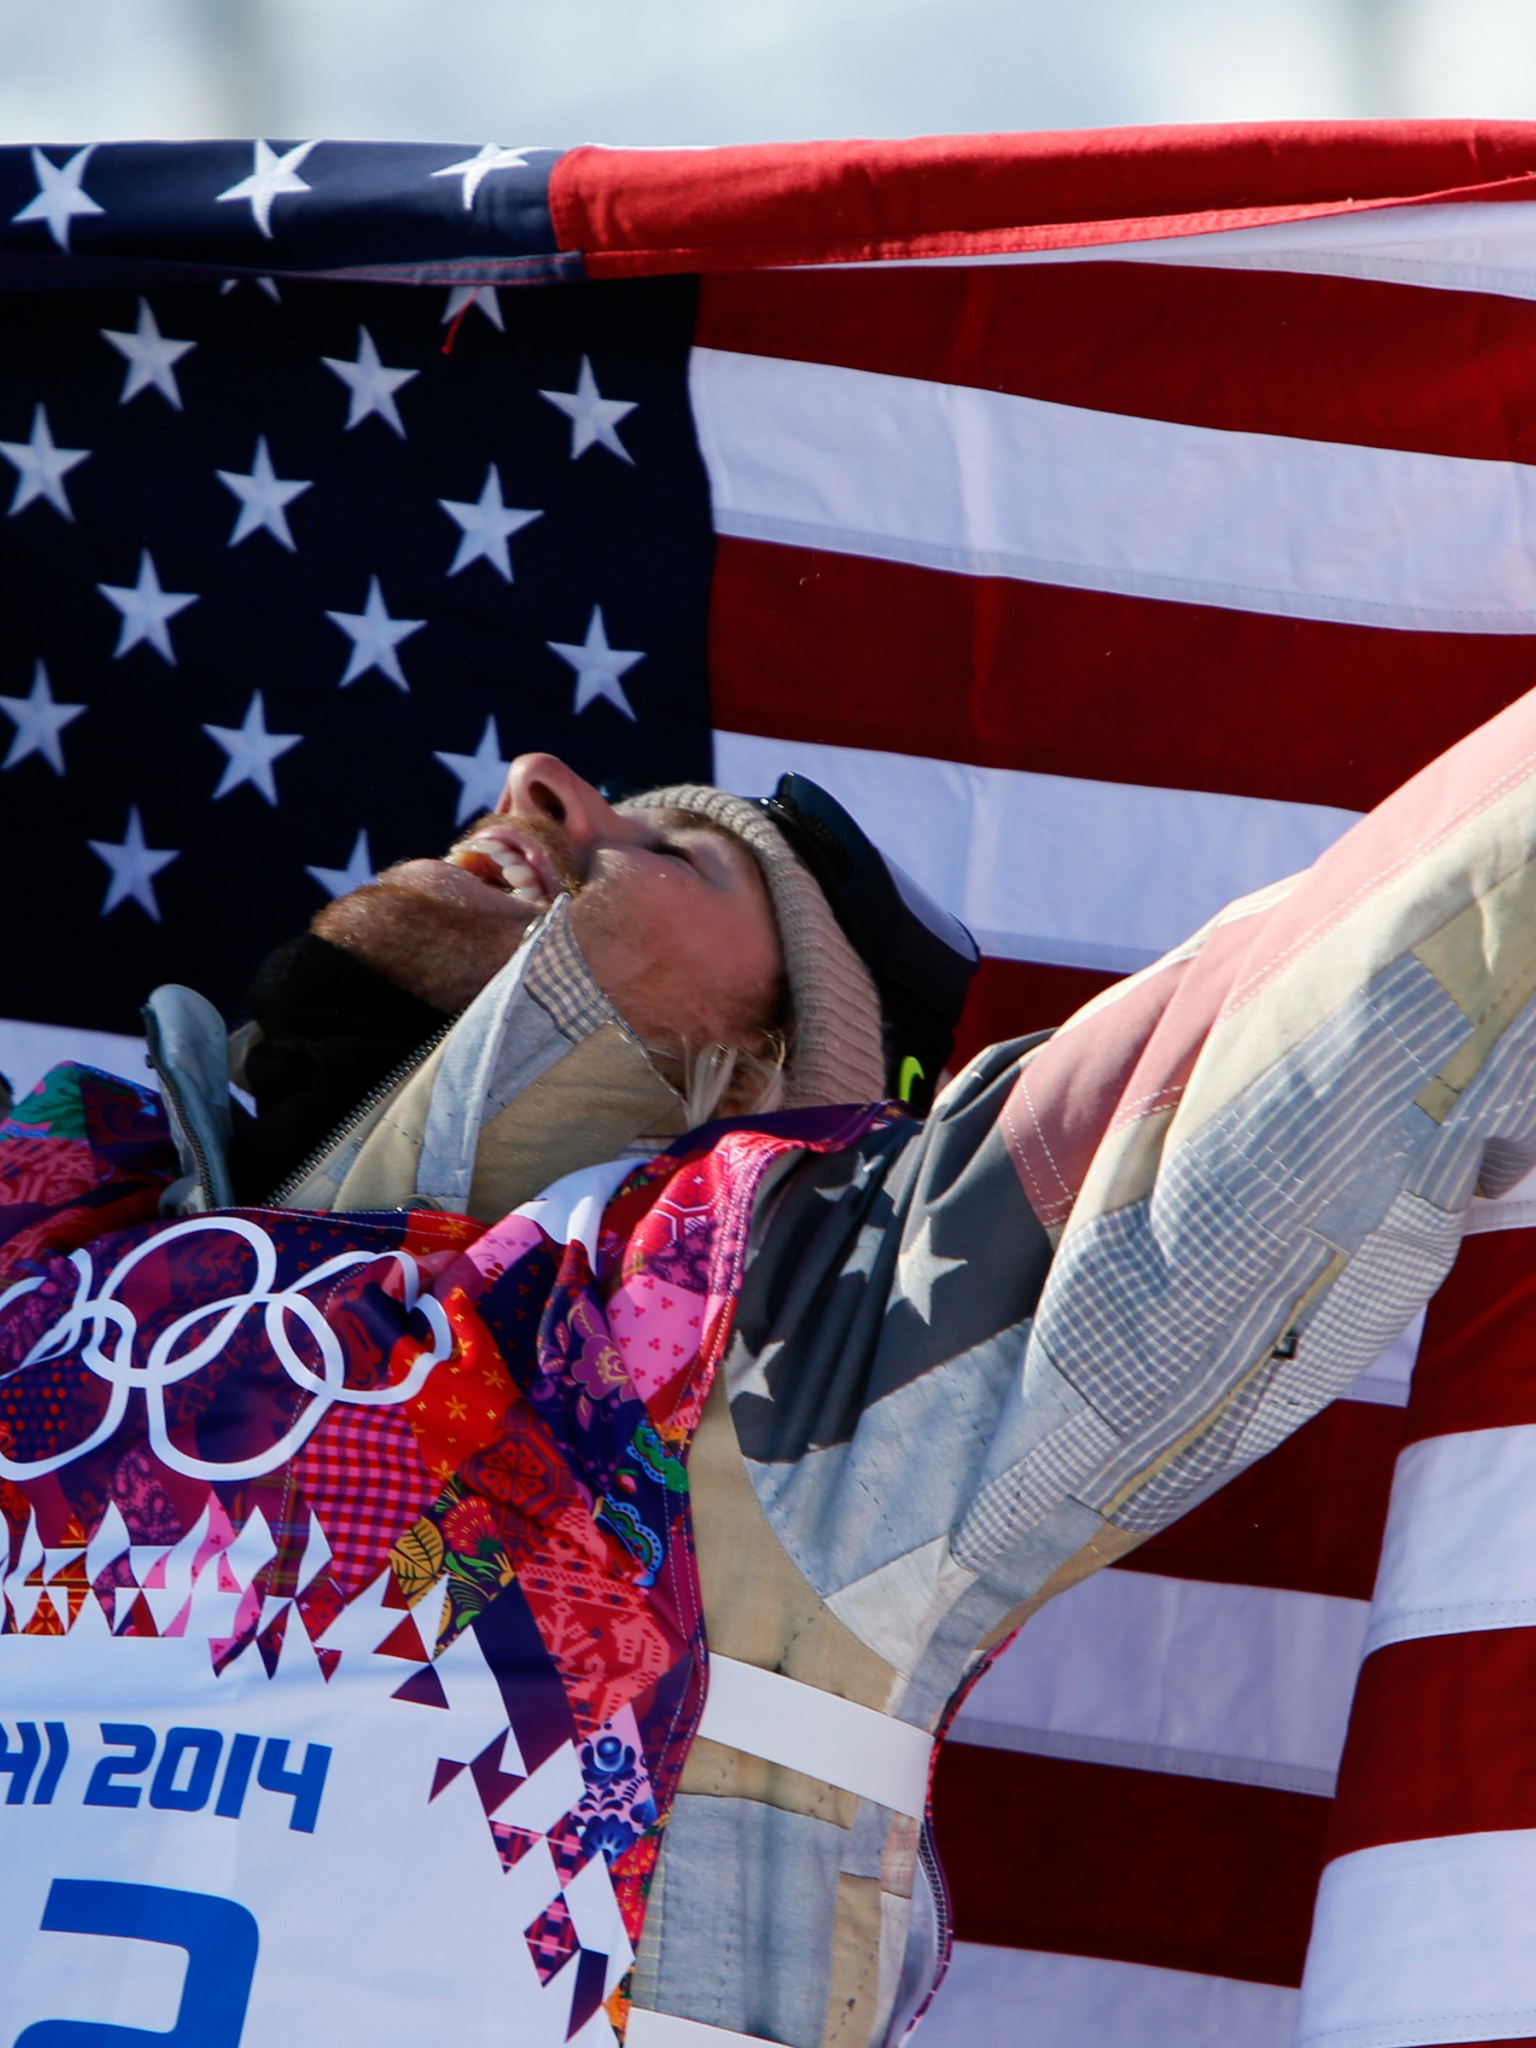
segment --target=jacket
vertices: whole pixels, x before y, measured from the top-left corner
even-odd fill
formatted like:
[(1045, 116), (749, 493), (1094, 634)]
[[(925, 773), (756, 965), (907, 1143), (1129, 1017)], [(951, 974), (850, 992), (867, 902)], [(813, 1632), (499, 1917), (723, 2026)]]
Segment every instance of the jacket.
[[(927, 1996), (946, 1943), (943, 1897), (922, 1822), (931, 1741), (989, 1655), (1041, 1600), (1129, 1550), (1317, 1411), (1401, 1329), (1449, 1269), (1473, 1193), (1500, 1193), (1536, 1161), (1536, 708), (1525, 699), (1422, 774), (1300, 877), (1232, 907), (1175, 954), (1099, 999), (1047, 1042), (993, 1048), (951, 1083), (924, 1124), (880, 1108), (808, 1112), (689, 1133), (647, 1156), (584, 1167), (490, 1221), (444, 1207), (154, 1214), (179, 1165), (152, 1097), (76, 1071), (18, 1108), (0, 1146), (14, 1207), (0, 1283), (0, 1461), (12, 1547), (0, 1657), (12, 1789), (0, 1823), (40, 1853), (2, 1856), (6, 1930), (30, 1998), (51, 1997), (39, 1929), (148, 1927), (222, 1926), (253, 2045), (315, 2025), (339, 2042), (417, 2038), (443, 2017), (472, 2039), (811, 2044), (894, 2040)], [(385, 1109), (421, 1197), (421, 1160), (473, 1187), (479, 1136), (513, 1099), (475, 1090), (505, 1064), (486, 1038), (477, 1061), (445, 1053), (420, 1118)]]

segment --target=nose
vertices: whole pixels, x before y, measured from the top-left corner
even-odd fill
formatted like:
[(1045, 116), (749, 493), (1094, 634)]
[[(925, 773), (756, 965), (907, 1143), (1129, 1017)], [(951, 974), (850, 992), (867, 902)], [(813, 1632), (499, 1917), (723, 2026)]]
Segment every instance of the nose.
[(559, 758), (547, 753), (529, 753), (512, 760), (496, 809), (498, 814), (530, 814), (542, 816), (559, 825), (574, 845), (585, 845), (599, 839), (626, 839), (632, 837), (635, 829), (607, 803), (598, 790)]

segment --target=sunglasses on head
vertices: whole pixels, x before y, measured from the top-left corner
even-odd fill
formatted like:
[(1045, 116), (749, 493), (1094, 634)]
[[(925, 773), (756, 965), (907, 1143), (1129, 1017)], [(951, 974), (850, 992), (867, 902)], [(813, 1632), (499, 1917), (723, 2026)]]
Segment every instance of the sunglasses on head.
[(807, 777), (791, 773), (781, 776), (772, 797), (756, 800), (819, 883), (844, 933), (869, 969), (882, 1001), (888, 1093), (924, 1113), (931, 1104), (935, 1086), (952, 1049), (956, 1028), (980, 954), (971, 933), (878, 848), (835, 798)]

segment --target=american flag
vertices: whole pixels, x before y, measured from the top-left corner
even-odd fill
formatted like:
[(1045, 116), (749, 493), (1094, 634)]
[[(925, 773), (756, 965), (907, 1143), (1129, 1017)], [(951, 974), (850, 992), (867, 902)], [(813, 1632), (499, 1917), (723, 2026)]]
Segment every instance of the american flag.
[[(436, 846), (490, 797), (509, 754), (546, 746), (610, 785), (707, 774), (751, 794), (792, 766), (827, 784), (983, 943), (963, 1048), (1064, 1017), (1093, 988), (1156, 957), (1230, 897), (1296, 869), (1438, 750), (1536, 682), (1536, 127), (1432, 124), (1208, 129), (669, 152), (271, 142), (0, 150), (0, 483), (13, 479), (0, 533), (3, 814), (10, 893), (0, 1064), (23, 1081), (59, 1052), (129, 1064), (135, 1005), (157, 980), (187, 979), (234, 1012), (253, 959), (386, 860)], [(1536, 1424), (1525, 1317), (1536, 1201), (1490, 1206), (1426, 1326), (1287, 1444), (1166, 1534), (1042, 1612), (967, 1699), (938, 1772), (938, 1816), (960, 1941), (925, 2038), (1050, 2048), (1379, 2048), (1536, 2038), (1530, 1667), (1536, 1660)]]

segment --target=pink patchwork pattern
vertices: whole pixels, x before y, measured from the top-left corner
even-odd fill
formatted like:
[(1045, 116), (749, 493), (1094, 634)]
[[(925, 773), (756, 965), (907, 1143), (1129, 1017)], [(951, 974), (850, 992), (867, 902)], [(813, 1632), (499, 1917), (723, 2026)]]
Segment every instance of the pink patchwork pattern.
[(485, 1231), (462, 1255), (486, 1281), (493, 1281), (546, 1240), (546, 1234), (534, 1221), (514, 1210)]
[(349, 1599), (378, 1574), (379, 1560), (434, 1499), (435, 1490), (420, 1457), (409, 1421), (398, 1409), (337, 1407), (331, 1410), (292, 1464), (292, 1470), (325, 1535), (332, 1553), (331, 1576)]
[(705, 1299), (692, 1290), (644, 1272), (626, 1278), (606, 1304), (610, 1331), (621, 1352), (631, 1382), (642, 1401), (651, 1399), (699, 1351)]

